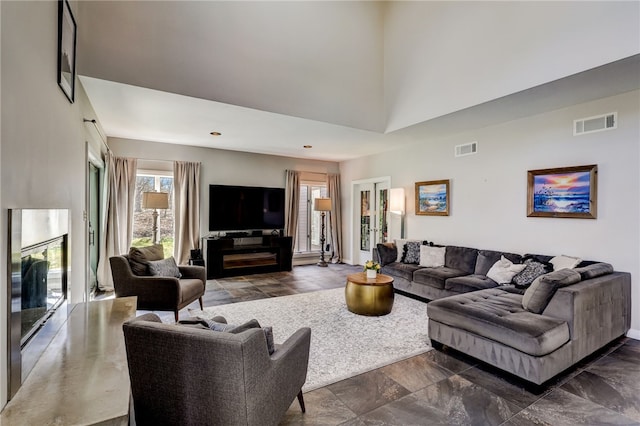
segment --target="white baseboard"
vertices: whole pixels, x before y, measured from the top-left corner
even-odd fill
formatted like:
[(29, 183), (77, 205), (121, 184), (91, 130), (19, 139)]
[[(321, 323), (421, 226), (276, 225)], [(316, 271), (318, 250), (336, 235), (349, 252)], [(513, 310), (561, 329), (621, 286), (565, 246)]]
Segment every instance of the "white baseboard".
[(626, 336), (633, 339), (638, 340), (640, 340), (640, 330), (632, 329), (631, 329), (627, 332)]

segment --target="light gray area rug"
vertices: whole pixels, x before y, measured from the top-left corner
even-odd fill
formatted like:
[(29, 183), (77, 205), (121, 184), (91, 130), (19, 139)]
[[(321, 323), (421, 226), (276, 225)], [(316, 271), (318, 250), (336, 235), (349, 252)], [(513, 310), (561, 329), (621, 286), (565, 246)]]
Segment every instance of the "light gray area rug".
[(255, 317), (262, 326), (272, 326), (275, 343), (282, 343), (300, 327), (311, 327), (311, 342), (308, 375), (303, 391), (309, 391), (425, 352), (431, 349), (428, 337), (427, 311), (425, 303), (396, 294), (392, 313), (378, 317), (360, 316), (347, 311), (343, 288), (329, 290), (216, 306), (198, 310), (190, 310), (191, 315), (209, 318), (219, 315), (224, 316), (229, 324), (241, 324)]

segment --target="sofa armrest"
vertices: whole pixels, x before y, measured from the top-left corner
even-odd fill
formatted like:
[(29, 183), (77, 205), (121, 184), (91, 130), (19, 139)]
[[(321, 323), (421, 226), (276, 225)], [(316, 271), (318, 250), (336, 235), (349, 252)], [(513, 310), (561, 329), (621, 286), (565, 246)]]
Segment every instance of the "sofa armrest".
[(578, 361), (616, 338), (625, 334), (630, 329), (631, 313), (631, 277), (629, 273), (621, 272), (614, 273), (590, 279), (562, 288), (558, 289), (545, 309), (543, 315), (565, 320), (569, 326), (570, 336), (573, 345), (574, 361)]
[(206, 283), (206, 268), (202, 266), (188, 265), (179, 265), (178, 267), (183, 278), (194, 279), (199, 279)]

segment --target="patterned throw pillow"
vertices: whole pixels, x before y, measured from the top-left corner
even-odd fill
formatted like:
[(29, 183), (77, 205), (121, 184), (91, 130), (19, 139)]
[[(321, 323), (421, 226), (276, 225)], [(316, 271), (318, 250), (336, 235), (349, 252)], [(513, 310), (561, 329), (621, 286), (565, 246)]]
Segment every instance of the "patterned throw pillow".
[(418, 264), (420, 261), (420, 250), (421, 242), (417, 241), (408, 241), (405, 245), (405, 253), (403, 259), (403, 263), (412, 264)]
[(148, 265), (149, 271), (152, 276), (171, 277), (181, 278), (182, 276), (173, 256), (168, 258), (160, 260), (150, 261), (149, 260)]
[(553, 271), (553, 265), (549, 263), (543, 263), (531, 258), (529, 258), (524, 260), (523, 264), (526, 266), (524, 270), (514, 276), (512, 280), (513, 284), (518, 288), (526, 288), (538, 277), (542, 275)]

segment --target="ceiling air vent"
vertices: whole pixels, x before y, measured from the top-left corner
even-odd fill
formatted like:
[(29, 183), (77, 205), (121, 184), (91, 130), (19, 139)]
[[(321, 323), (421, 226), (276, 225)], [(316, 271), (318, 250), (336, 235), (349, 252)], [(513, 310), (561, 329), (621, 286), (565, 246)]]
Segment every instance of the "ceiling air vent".
[(473, 142), (459, 145), (455, 146), (455, 157), (459, 157), (474, 154), (478, 153), (477, 152), (477, 147), (478, 143), (475, 141)]
[(617, 112), (575, 120), (574, 121), (574, 136), (608, 130), (617, 128)]

